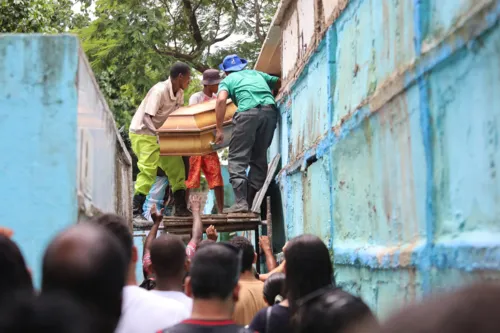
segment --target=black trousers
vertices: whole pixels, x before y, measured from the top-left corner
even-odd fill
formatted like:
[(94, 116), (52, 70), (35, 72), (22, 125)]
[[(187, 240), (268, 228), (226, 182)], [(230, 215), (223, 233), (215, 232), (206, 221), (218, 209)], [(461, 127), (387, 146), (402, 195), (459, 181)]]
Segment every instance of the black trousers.
[[(233, 117), (233, 131), (229, 146), (228, 165), (228, 169), (232, 186), (236, 193), (241, 192), (246, 193), (247, 186), (251, 186), (258, 191), (264, 184), (268, 168), (267, 155), (267, 151), (272, 142), (278, 118), (278, 109), (274, 106), (264, 106), (237, 113)], [(248, 177), (245, 170), (250, 166)]]

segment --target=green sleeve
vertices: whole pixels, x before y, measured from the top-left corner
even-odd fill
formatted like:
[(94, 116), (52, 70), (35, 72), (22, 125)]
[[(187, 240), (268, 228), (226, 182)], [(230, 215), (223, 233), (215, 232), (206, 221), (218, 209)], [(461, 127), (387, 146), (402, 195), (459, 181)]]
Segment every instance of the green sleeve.
[(226, 91), (231, 95), (230, 83), (228, 79), (230, 77), (226, 77), (225, 79), (221, 81), (219, 85), (218, 92), (225, 91)]
[(259, 72), (261, 75), (265, 80), (268, 85), (271, 89), (275, 89), (274, 88), (276, 84), (279, 79), (278, 77), (269, 75), (269, 74), (263, 72)]

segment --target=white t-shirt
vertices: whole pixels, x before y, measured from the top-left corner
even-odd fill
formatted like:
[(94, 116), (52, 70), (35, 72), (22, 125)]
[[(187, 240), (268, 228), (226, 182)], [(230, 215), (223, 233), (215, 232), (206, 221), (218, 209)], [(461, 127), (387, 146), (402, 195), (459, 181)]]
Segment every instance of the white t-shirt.
[(211, 97), (207, 96), (203, 91), (202, 91), (192, 94), (189, 100), (189, 105), (193, 105), (201, 103), (208, 101), (217, 97), (218, 96), (214, 95)]
[(167, 291), (151, 290), (150, 292), (162, 297), (169, 299), (172, 299), (182, 303), (188, 311), (190, 314), (192, 310), (193, 300), (182, 292), (174, 291)]
[(156, 134), (148, 129), (144, 123), (144, 116), (147, 114), (152, 116), (152, 122), (156, 129), (159, 129), (164, 123), (171, 113), (183, 105), (184, 99), (184, 94), (182, 88), (175, 95), (169, 78), (167, 81), (159, 82), (151, 88), (131, 120), (130, 129), (129, 127), (130, 132), (137, 134), (155, 136)]
[(182, 303), (176, 300), (163, 298), (137, 286), (126, 286), (123, 290), (122, 314), (115, 333), (131, 333), (156, 332), (175, 325), (184, 320), (189, 318), (190, 314)]

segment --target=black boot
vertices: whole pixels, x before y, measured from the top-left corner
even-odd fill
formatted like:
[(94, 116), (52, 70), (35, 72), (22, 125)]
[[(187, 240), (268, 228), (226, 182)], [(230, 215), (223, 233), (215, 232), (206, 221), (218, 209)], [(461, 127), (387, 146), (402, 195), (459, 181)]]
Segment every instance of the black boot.
[(230, 214), (239, 213), (247, 213), (249, 212), (249, 208), (247, 200), (247, 186), (246, 184), (242, 184), (237, 188), (233, 188), (235, 196), (235, 202), (230, 208), (226, 210), (226, 213)]
[[(254, 189), (253, 187), (249, 185), (248, 187), (247, 198), (248, 206), (249, 210), (251, 210), (253, 205), (254, 200), (258, 191), (259, 190)], [(258, 208), (260, 208), (259, 206)]]
[(187, 217), (192, 216), (192, 213), (187, 209), (186, 196), (186, 191), (184, 190), (179, 190), (173, 193), (174, 199), (175, 211), (174, 216), (181, 217)]
[(134, 217), (143, 217), (143, 206), (145, 202), (146, 198), (147, 197), (143, 194), (135, 194), (133, 198), (133, 213)]

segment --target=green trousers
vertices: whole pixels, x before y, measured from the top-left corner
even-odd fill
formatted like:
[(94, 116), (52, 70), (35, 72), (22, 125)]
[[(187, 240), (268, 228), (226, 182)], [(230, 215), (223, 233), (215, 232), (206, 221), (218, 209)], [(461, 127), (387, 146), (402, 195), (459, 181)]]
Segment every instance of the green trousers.
[(185, 167), (181, 156), (160, 156), (160, 147), (155, 136), (135, 134), (130, 132), (129, 135), (131, 141), (132, 149), (138, 159), (138, 167), (140, 171), (137, 177), (135, 185), (135, 194), (140, 194), (147, 195), (155, 181), (157, 173), (158, 166), (164, 171), (168, 178), (169, 183), (173, 192), (186, 189), (185, 180)]

